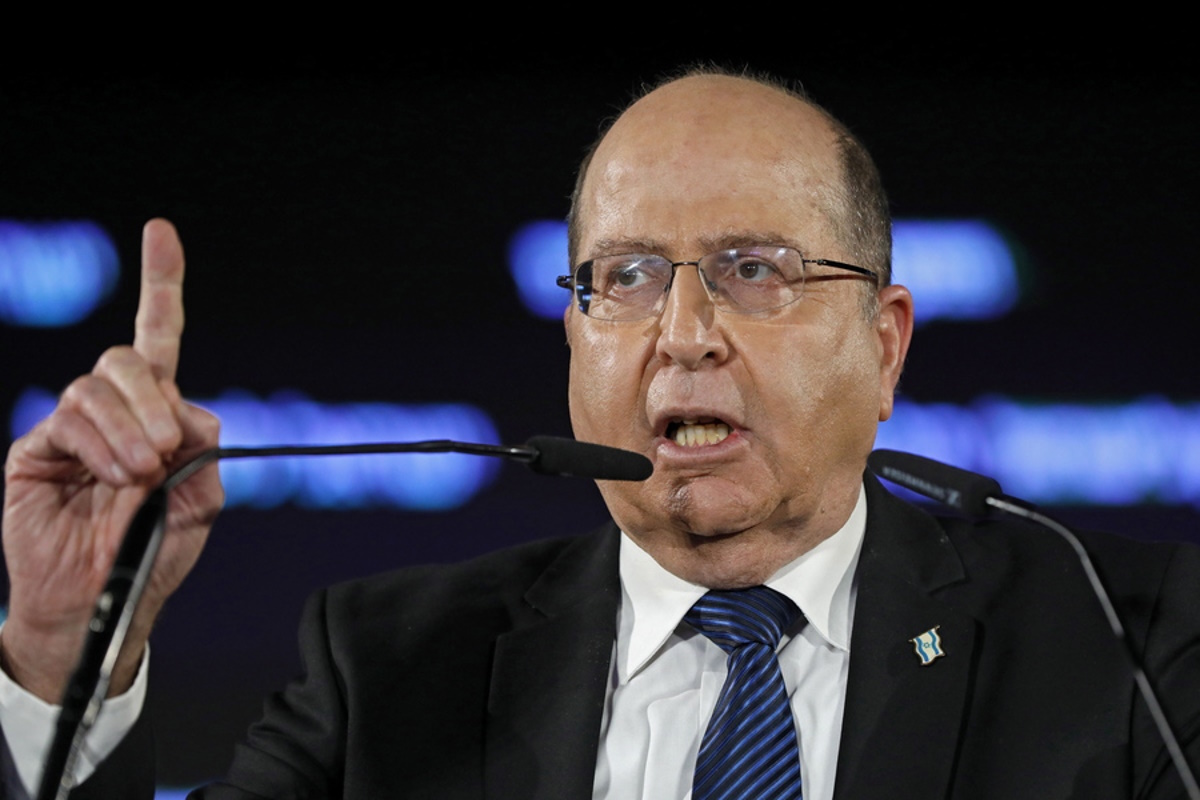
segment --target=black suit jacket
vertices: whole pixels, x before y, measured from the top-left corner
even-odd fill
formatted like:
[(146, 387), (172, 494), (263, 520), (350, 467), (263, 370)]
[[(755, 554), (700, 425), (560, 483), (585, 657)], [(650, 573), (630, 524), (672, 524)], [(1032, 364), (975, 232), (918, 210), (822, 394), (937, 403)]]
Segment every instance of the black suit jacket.
[[(590, 795), (620, 594), (617, 572), (618, 534), (611, 526), (588, 537), (528, 545), (457, 565), (414, 569), (333, 587), (312, 598), (301, 630), (305, 677), (268, 702), (264, 716), (238, 748), (227, 781), (197, 793), (200, 798), (586, 798)], [(893, 497), (868, 476), (868, 524), (860, 562), (845, 713), (836, 782), (836, 798), (1110, 798), (1183, 796), (1135, 687), (1129, 671), (1069, 546), (1051, 534), (1020, 524), (939, 520)], [(1200, 754), (1200, 549), (1179, 545), (1146, 546), (1103, 535), (1085, 539), (1126, 619), (1127, 626), (1196, 765)], [(945, 656), (923, 667), (909, 640), (937, 625)], [(139, 747), (131, 742), (88, 783), (103, 787)]]

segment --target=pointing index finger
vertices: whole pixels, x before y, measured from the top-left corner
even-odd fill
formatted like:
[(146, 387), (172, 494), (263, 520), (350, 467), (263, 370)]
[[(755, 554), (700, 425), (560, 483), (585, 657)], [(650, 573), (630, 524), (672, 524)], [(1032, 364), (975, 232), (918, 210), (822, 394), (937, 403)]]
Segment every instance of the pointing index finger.
[(180, 339), (184, 324), (184, 312), (182, 298), (184, 271), (183, 249), (173, 225), (165, 219), (155, 219), (146, 224), (143, 231), (141, 288), (135, 327), (134, 350), (148, 362), (156, 378), (174, 381), (179, 357)]

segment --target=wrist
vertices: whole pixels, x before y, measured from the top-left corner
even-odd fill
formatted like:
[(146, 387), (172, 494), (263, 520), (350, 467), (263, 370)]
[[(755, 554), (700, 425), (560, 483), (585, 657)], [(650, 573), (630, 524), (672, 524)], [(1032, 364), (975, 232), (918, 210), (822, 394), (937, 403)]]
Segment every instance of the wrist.
[[(82, 648), (82, 635), (66, 642), (45, 637), (32, 641), (12, 631), (9, 622), (0, 631), (0, 668), (20, 687), (48, 704), (60, 705), (68, 682), (76, 668)], [(144, 637), (136, 635), (131, 631), (113, 668), (107, 696), (112, 697), (123, 694), (132, 686), (142, 662), (146, 641)]]
[(80, 647), (79, 637), (75, 637), (73, 642), (60, 635), (47, 635), (23, 630), (18, 622), (10, 618), (0, 630), (0, 668), (18, 685), (44, 702), (57, 705), (61, 702), (67, 679), (78, 658)]

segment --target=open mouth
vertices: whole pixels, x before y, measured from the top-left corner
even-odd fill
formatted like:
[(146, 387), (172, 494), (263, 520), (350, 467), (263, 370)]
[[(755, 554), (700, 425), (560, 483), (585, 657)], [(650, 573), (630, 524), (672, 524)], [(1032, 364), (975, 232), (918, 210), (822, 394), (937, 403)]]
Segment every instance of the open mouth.
[(680, 446), (687, 447), (695, 447), (718, 444), (730, 435), (731, 430), (728, 424), (718, 419), (702, 419), (690, 420), (672, 420), (666, 428), (665, 436)]

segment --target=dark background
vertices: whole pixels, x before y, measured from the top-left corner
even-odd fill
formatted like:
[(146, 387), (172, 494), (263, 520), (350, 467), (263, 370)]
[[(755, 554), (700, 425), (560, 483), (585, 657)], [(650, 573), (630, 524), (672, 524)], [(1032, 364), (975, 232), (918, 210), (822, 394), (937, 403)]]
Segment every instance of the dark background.
[[(700, 56), (795, 77), (865, 141), (880, 165), (897, 217), (984, 217), (1014, 234), (1025, 248), (1032, 284), (1020, 307), (1000, 322), (928, 325), (918, 330), (902, 391), (917, 402), (966, 402), (987, 393), (1056, 401), (1125, 400), (1153, 393), (1178, 401), (1197, 400), (1195, 319), (1197, 230), (1197, 79), (1186, 49), (1100, 41), (1081, 45), (1047, 37), (961, 44), (848, 34), (840, 38), (690, 51), (645, 46), (477, 51), (428, 44), (384, 50), (364, 46), (348, 57), (300, 54), (214, 57), (204, 67), (165, 67), (188, 59), (105, 57), (88, 64), (11, 64), (0, 79), (0, 219), (95, 219), (116, 237), (124, 271), (115, 297), (80, 325), (64, 329), (0, 328), (3, 415), (26, 385), (61, 388), (110, 344), (129, 341), (137, 297), (136, 268), (141, 224), (160, 214), (176, 222), (188, 253), (187, 330), (179, 375), (185, 392), (206, 398), (234, 385), (262, 395), (291, 386), (324, 403), (469, 401), (489, 411), (507, 442), (535, 433), (570, 434), (565, 405), (567, 354), (560, 325), (531, 318), (519, 305), (504, 263), (508, 237), (523, 221), (564, 216), (575, 167), (603, 118), (617, 111), (641, 81)], [(199, 566), (165, 613), (153, 642), (152, 691), (163, 782), (188, 785), (220, 773), (240, 732), (257, 713), (262, 697), (297, 671), (293, 631), (304, 597), (318, 585), (415, 562), (456, 559), (518, 541), (587, 530), (605, 517), (599, 497), (588, 483), (545, 479), (510, 466), (471, 505), (449, 514), (233, 509), (221, 518)], [(1200, 539), (1192, 507), (1058, 510), (1073, 520), (1139, 535)]]

